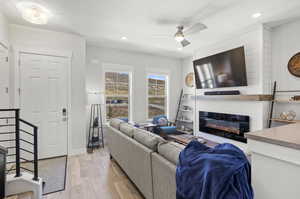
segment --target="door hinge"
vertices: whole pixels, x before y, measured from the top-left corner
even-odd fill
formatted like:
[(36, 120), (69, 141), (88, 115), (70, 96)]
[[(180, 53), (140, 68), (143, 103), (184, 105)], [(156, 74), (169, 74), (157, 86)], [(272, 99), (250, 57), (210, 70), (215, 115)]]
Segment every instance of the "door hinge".
[(21, 96), (21, 88), (18, 89), (19, 96)]
[(6, 56), (6, 62), (10, 61), (9, 60), (8, 56), (7, 58)]
[(5, 89), (5, 91), (8, 95), (9, 91), (9, 88), (7, 87)]

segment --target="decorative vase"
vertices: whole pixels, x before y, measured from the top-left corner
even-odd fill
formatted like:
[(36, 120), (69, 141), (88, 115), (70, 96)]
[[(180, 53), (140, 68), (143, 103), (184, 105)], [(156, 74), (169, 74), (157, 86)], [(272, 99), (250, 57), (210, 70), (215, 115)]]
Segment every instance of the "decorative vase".
[(287, 117), (288, 113), (287, 112), (284, 112), (280, 113), (280, 119), (285, 120), (287, 120)]
[(296, 113), (293, 111), (289, 111), (287, 115), (287, 120), (291, 121), (295, 119), (296, 117)]

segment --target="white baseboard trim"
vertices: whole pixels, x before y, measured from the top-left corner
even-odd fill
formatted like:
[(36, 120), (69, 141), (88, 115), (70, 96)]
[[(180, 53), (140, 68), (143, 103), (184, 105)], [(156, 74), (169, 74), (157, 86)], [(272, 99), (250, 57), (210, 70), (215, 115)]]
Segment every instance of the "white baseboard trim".
[(85, 148), (80, 148), (78, 149), (73, 149), (67, 154), (70, 156), (78, 155), (85, 154), (87, 153), (87, 149)]

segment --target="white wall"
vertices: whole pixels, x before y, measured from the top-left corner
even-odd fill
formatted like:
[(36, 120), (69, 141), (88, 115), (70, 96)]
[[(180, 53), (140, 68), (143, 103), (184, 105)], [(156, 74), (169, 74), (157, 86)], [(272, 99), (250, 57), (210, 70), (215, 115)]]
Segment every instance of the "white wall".
[[(188, 57), (184, 59), (183, 59), (181, 63), (182, 67), (182, 83), (184, 94), (189, 94), (189, 98), (188, 96), (182, 103), (182, 105), (186, 105), (190, 107), (194, 110), (193, 112), (187, 112), (183, 113), (185, 117), (186, 117), (191, 120), (196, 121), (196, 117), (197, 111), (195, 111), (195, 110), (196, 104), (194, 103), (198, 102), (195, 100), (195, 91), (196, 93), (195, 87), (187, 87), (185, 82), (186, 74), (188, 74), (192, 72), (194, 72), (193, 67), (193, 57)], [(198, 122), (193, 122), (193, 126), (194, 132), (197, 128)]]
[(132, 117), (133, 121), (146, 121), (147, 117), (146, 111), (147, 107), (146, 101), (147, 91), (146, 82), (147, 84), (146, 77), (147, 73), (169, 73), (169, 78), (170, 93), (169, 98), (170, 102), (169, 105), (170, 119), (172, 120), (175, 118), (179, 94), (182, 87), (181, 82), (181, 63), (179, 59), (175, 59), (140, 53), (133, 52), (93, 46), (87, 46), (87, 57), (86, 61), (87, 65), (87, 92), (94, 91), (103, 92), (104, 86), (102, 79), (103, 75), (102, 67), (106, 64), (112, 64), (117, 65), (120, 69), (128, 67), (133, 70), (133, 115)]
[(69, 51), (73, 53), (72, 61), (71, 76), (71, 110), (68, 111), (72, 118), (71, 131), (71, 146), (69, 146), (69, 154), (80, 153), (85, 151), (86, 142), (85, 137), (85, 120), (86, 122), (85, 113), (86, 98), (85, 87), (85, 73), (86, 69), (85, 65), (86, 43), (85, 39), (81, 37), (76, 35), (44, 30), (16, 25), (10, 25), (9, 30), (9, 34), (12, 47), (23, 47), (32, 49), (33, 48), (51, 50), (65, 51)]
[(290, 74), (287, 68), (288, 62), (291, 57), (296, 54), (300, 52), (300, 44), (299, 40), (300, 30), (300, 20), (274, 28), (272, 31), (272, 52), (273, 72), (273, 76), (274, 80), (276, 80), (278, 84), (278, 88), (282, 90), (295, 90), (300, 89), (300, 78), (294, 76)]
[(8, 40), (9, 40), (8, 33), (8, 24), (5, 16), (0, 12), (0, 42), (4, 44), (7, 47), (9, 47), (9, 43)]
[[(295, 54), (300, 52), (300, 44), (299, 40), (300, 30), (300, 20), (298, 20), (293, 22), (279, 26), (273, 29), (272, 30), (272, 72), (273, 80), (277, 81), (278, 89), (281, 90), (300, 90), (300, 78), (296, 77), (289, 73), (287, 67), (289, 59)], [(297, 114), (297, 119), (300, 119), (300, 108), (299, 104), (280, 104), (276, 106), (275, 114), (279, 115), (279, 113), (283, 111), (294, 110)], [(300, 92), (296, 93), (287, 93), (283, 96), (277, 96), (279, 97), (288, 98), (292, 95), (300, 95)]]
[[(194, 57), (183, 60), (183, 80), (187, 73), (193, 71), (193, 65), (191, 61), (205, 57), (241, 46), (245, 46), (246, 69), (247, 71), (248, 87), (240, 87), (216, 89), (214, 90), (240, 90), (242, 94), (257, 94), (270, 93), (270, 80), (271, 76), (265, 75), (264, 71), (269, 70), (265, 66), (266, 60), (271, 58), (264, 55), (264, 46), (266, 45), (264, 42), (264, 32), (269, 32), (261, 26), (257, 26), (250, 29), (233, 37), (210, 46), (195, 50)], [(240, 102), (236, 101), (225, 101), (217, 100), (209, 101), (196, 99), (195, 127), (196, 133), (200, 134), (205, 137), (212, 139), (218, 142), (230, 142), (239, 145), (244, 145), (221, 137), (213, 136), (212, 135), (199, 132), (198, 113), (200, 110), (204, 111), (246, 115), (250, 115), (250, 128), (252, 132), (266, 127), (267, 120), (266, 113), (268, 110), (268, 103), (264, 102), (256, 102), (244, 101)], [(196, 90), (196, 95), (202, 95), (204, 91), (208, 91), (212, 89), (205, 89), (203, 90)], [(192, 91), (185, 87), (185, 89)]]

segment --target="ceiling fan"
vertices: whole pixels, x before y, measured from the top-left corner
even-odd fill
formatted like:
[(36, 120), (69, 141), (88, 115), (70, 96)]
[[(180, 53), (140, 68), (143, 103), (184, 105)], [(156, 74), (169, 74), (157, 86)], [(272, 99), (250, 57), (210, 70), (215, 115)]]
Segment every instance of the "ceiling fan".
[[(192, 35), (204, 30), (207, 29), (207, 26), (201, 23), (195, 23), (187, 28), (186, 29), (184, 25), (179, 25), (177, 26), (177, 30), (175, 34), (173, 36), (176, 41), (181, 44), (182, 47), (185, 47), (191, 44), (191, 42), (186, 39), (186, 36)], [(170, 37), (170, 35), (166, 36), (169, 37)], [(165, 35), (164, 37), (166, 37)]]

